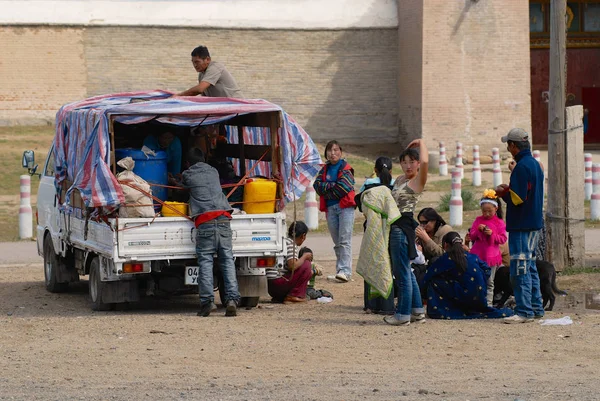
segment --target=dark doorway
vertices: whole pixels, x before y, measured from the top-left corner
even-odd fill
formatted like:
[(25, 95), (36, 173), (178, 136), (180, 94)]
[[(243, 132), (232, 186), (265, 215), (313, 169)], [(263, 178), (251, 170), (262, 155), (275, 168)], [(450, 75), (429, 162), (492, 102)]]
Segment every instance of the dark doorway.
[[(584, 87), (582, 90), (582, 102), (584, 109), (584, 127), (585, 131), (584, 138), (584, 143), (600, 143), (600, 88), (590, 87)], [(588, 111), (586, 122), (585, 113), (586, 108)]]

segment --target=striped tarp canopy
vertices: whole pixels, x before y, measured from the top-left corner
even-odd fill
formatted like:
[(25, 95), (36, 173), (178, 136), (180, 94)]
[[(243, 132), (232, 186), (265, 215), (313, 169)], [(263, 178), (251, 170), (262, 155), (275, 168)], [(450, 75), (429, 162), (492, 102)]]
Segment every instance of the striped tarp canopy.
[[(282, 112), (283, 123), (278, 133), (283, 158), (280, 168), (284, 183), (285, 203), (300, 197), (317, 173), (322, 162), (316, 147), (309, 135), (279, 106), (260, 99), (246, 99), (195, 97), (175, 97), (171, 92), (158, 91), (130, 92), (98, 96), (65, 105), (58, 111), (56, 118), (56, 133), (54, 141), (55, 157), (55, 182), (58, 191), (66, 179), (74, 184), (67, 190), (66, 205), (73, 190), (77, 188), (86, 207), (116, 207), (125, 202), (122, 191), (110, 168), (110, 150), (109, 121), (112, 116), (114, 121), (126, 124), (136, 124), (152, 120), (165, 123), (183, 126), (207, 125), (224, 122), (239, 115), (259, 112), (278, 111)], [(269, 144), (269, 134), (267, 129), (252, 127), (244, 130), (245, 144)], [(268, 176), (270, 172), (266, 163), (260, 163), (252, 174)], [(227, 130), (230, 142), (235, 143), (237, 139), (237, 128), (231, 127)]]

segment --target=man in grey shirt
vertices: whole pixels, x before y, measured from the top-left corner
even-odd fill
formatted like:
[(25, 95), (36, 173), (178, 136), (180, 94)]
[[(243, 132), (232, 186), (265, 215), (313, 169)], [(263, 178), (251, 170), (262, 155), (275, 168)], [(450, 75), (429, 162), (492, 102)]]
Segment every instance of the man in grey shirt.
[(207, 47), (203, 46), (198, 46), (191, 52), (193, 66), (199, 74), (199, 84), (185, 91), (178, 94), (178, 96), (195, 96), (200, 94), (211, 97), (219, 97), (244, 98), (233, 76), (226, 70), (224, 65), (216, 61), (212, 61)]

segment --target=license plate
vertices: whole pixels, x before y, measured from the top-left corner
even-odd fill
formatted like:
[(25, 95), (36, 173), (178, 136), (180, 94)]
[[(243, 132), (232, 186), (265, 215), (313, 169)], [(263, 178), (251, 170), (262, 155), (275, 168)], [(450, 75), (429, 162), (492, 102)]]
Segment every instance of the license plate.
[(198, 271), (199, 267), (197, 266), (187, 266), (185, 269), (185, 285), (198, 285)]

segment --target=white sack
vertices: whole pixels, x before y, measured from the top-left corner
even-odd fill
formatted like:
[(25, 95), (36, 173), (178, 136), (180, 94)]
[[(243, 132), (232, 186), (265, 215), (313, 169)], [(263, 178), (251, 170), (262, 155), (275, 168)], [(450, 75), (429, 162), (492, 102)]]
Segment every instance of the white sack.
[[(121, 184), (125, 199), (125, 203), (129, 206), (120, 206), (119, 213), (119, 217), (154, 217), (155, 214), (153, 206), (138, 206), (141, 205), (152, 205), (152, 198), (146, 195), (138, 190), (127, 185)], [(150, 185), (143, 179), (137, 175), (132, 171), (135, 164), (134, 160), (129, 156), (118, 161), (117, 164), (125, 170), (117, 174), (118, 181), (126, 181), (146, 192), (151, 193)]]

